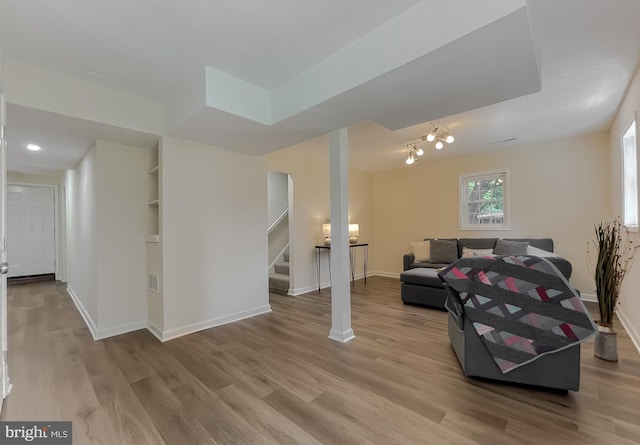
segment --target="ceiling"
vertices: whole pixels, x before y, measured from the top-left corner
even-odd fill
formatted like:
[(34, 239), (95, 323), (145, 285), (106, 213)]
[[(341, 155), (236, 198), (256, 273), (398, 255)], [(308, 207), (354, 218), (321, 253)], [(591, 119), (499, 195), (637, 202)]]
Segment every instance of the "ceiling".
[[(429, 132), (431, 119), (450, 127), (457, 141), (438, 152), (425, 143), (425, 161), (505, 148), (509, 146), (607, 130), (640, 60), (640, 1), (568, 0), (488, 0), (484, 1), (386, 0), (239, 0), (232, 2), (217, 0), (94, 0), (31, 0), (27, 2), (0, 0), (0, 38), (5, 58), (118, 90), (162, 104), (168, 112), (166, 134), (259, 155), (290, 146), (318, 157), (326, 157), (326, 131), (349, 125), (350, 166), (372, 172), (402, 167), (407, 153), (406, 144)], [(11, 103), (11, 92), (8, 84), (9, 169), (37, 174), (73, 167), (96, 138), (139, 146), (151, 146), (161, 136), (117, 127)], [(35, 140), (44, 141), (42, 153), (25, 153), (24, 143)]]

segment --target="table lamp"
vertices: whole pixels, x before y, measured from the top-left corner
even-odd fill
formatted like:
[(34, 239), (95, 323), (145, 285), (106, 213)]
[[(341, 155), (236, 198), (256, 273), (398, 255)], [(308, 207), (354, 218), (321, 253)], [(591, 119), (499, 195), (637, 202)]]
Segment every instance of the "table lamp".
[(358, 242), (359, 228), (359, 224), (349, 224), (349, 243), (354, 244)]
[(327, 247), (331, 245), (331, 225), (330, 223), (326, 223), (322, 225), (322, 229), (323, 233), (324, 243)]

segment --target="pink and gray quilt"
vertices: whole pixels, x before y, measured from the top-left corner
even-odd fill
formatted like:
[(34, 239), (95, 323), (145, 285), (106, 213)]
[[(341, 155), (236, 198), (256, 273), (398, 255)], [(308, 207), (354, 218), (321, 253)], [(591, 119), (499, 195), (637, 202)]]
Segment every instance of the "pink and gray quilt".
[(543, 258), (531, 256), (515, 256), (481, 257), (461, 259), (439, 273), (440, 279), (456, 291), (450, 293), (450, 300), (455, 299), (456, 292), (460, 300), (454, 301), (471, 323), (503, 374), (533, 361), (546, 354), (557, 352), (587, 340), (596, 333), (596, 326), (577, 293), (553, 264)]

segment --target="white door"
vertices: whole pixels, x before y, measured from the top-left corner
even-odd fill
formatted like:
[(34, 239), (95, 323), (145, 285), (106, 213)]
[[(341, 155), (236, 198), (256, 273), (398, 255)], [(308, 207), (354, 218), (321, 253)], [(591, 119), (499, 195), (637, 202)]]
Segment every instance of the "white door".
[(6, 118), (5, 95), (0, 83), (0, 410), (4, 399), (9, 394), (11, 387), (8, 372), (7, 336), (8, 338), (7, 323), (7, 281), (6, 277), (7, 269), (6, 234), (6, 153), (7, 149), (6, 136)]
[(7, 189), (7, 257), (12, 264), (7, 277), (17, 277), (47, 274), (51, 274), (55, 272), (54, 227), (54, 201), (55, 191), (54, 187), (8, 184)]

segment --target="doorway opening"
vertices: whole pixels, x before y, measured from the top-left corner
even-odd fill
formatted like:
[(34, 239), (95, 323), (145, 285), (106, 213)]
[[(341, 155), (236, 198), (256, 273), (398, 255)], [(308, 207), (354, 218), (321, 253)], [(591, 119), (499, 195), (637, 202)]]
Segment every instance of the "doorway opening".
[(267, 188), (268, 192), (268, 227), (267, 231), (268, 241), (268, 257), (269, 291), (285, 294), (289, 294), (292, 287), (293, 273), (292, 200), (292, 192), (293, 182), (290, 174), (269, 171)]

